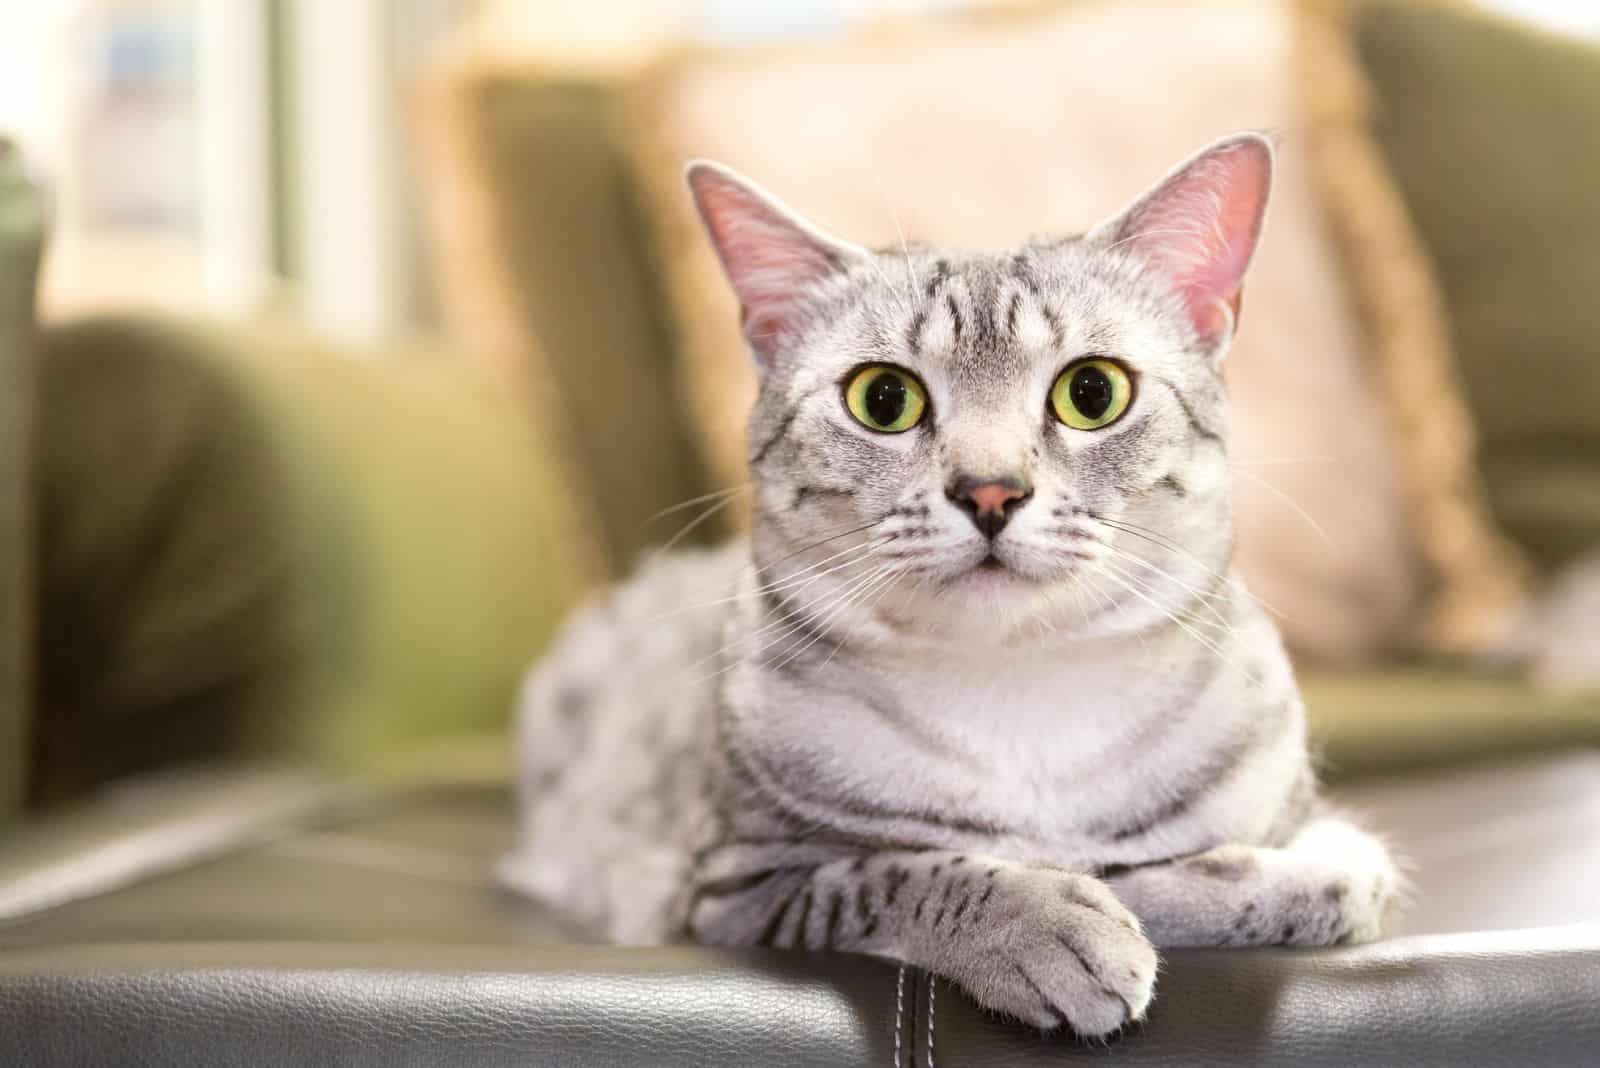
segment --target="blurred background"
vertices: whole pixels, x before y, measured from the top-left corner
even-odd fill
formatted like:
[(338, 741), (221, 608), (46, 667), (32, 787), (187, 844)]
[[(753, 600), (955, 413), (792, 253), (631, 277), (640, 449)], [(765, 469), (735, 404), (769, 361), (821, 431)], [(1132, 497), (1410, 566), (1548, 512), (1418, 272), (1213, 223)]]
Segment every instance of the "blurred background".
[[(40, 301), (47, 312), (59, 315), (131, 304), (234, 316), (278, 309), (340, 339), (375, 341), (438, 327), (439, 309), (423, 246), (419, 147), (411, 134), (412, 106), (429, 61), (473, 38), (528, 57), (597, 65), (685, 41), (738, 45), (833, 36), (886, 16), (984, 5), (982, 0), (616, 0), (576, 3), (523, 0), (359, 0), (338, 4), (273, 0), (65, 0), (49, 4), (10, 4), (0, 16), (0, 124), (49, 180), (55, 214)], [(1566, 0), (1482, 0), (1483, 6), (1574, 34), (1600, 35), (1600, 9)]]
[(10, 5), (0, 20), (0, 124), (50, 179), (55, 216), (40, 301), (57, 315), (128, 304), (234, 316), (281, 310), (334, 337), (360, 341), (383, 340), (437, 327), (438, 309), (422, 247), (418, 152), (410, 116), (429, 61), (474, 39), (523, 56), (587, 65), (611, 63), (686, 41), (751, 43), (826, 36), (878, 15), (957, 7), (955, 0), (819, 0), (575, 3), (508, 3), (491, 0), (375, 0), (333, 5), (291, 0), (219, 0)]
[(828, 227), (885, 247), (908, 237), (996, 248), (1038, 232), (1072, 233), (1119, 206), (1193, 148), (1241, 126), (1272, 129), (1283, 151), (1283, 180), (1231, 373), (1238, 405), (1240, 567), (1281, 614), (1331, 767), (1355, 774), (1600, 737), (1592, 686), (1600, 667), (1600, 323), (1592, 297), (1600, 283), (1600, 6), (1559, 0), (1210, 2), (903, 0), (63, 0), (0, 7), (0, 453), (0, 822), (165, 766), (271, 754), (367, 772), (507, 774), (506, 729), (517, 681), (571, 604), (688, 525), (688, 543), (721, 538), (741, 524), (737, 496), (660, 514), (741, 482), (742, 418), (752, 388), (730, 305), (677, 184), (682, 160), (706, 153), (742, 167)]

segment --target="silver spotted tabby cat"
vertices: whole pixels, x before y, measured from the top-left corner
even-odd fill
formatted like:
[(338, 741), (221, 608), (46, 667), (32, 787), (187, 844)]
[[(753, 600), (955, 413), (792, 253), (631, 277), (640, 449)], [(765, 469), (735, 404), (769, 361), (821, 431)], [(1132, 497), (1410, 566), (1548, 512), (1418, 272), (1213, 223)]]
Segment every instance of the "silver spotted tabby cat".
[(648, 943), (688, 935), (703, 942), (870, 953), (932, 970), (986, 1006), (1040, 1026), (1099, 1037), (1143, 1016), (1151, 999), (1159, 946), (1317, 944), (1376, 938), (1397, 894), (1398, 872), (1381, 843), (1322, 806), (1307, 752), (1302, 704), (1275, 626), (1231, 574), (1229, 412), (1220, 375), (1271, 182), (1273, 150), (1263, 137), (1241, 133), (1197, 153), (1119, 215), (1081, 236), (991, 254), (910, 248), (876, 253), (823, 234), (750, 183), (713, 163), (692, 164), (687, 180), (740, 305), (761, 385), (750, 423), (751, 536), (715, 551), (659, 555), (573, 620), (528, 681), (520, 717), (522, 843), (502, 864), (502, 877), (617, 942)]

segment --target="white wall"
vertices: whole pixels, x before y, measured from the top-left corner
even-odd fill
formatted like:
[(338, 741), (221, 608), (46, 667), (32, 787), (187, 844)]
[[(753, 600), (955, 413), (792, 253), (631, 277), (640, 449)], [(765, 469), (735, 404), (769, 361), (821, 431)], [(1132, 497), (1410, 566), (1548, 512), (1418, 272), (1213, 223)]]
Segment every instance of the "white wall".
[(273, 285), (271, 138), (267, 16), (263, 0), (200, 0), (197, 9), (197, 78), (196, 95), (199, 144), (201, 261), (205, 301), (208, 309), (224, 314), (252, 313), (268, 299)]
[(1480, 0), (1485, 6), (1513, 16), (1521, 17), (1549, 28), (1583, 34), (1600, 36), (1600, 0)]

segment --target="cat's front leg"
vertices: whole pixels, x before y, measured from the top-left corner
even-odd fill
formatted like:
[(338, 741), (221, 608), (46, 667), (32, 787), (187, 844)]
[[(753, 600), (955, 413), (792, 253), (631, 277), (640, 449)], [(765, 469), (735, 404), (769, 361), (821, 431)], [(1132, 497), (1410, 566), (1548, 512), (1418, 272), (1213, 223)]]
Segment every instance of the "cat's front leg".
[(885, 852), (820, 859), (813, 846), (797, 844), (792, 851), (773, 846), (730, 846), (705, 858), (690, 907), (689, 926), (698, 941), (721, 945), (764, 945), (868, 953), (923, 967), (956, 984), (985, 1006), (1047, 1029), (1066, 1025), (1084, 1037), (1103, 1036), (1142, 1016), (1151, 998), (1158, 957), (1136, 919), (1099, 880), (1089, 875), (952, 852)]
[(1119, 898), (1140, 917), (1153, 942), (1162, 947), (1271, 944), (1314, 945), (1369, 941), (1379, 937), (1397, 904), (1402, 878), (1383, 843), (1345, 820), (1321, 816), (1304, 825), (1283, 849), (1228, 844), (1173, 862), (1139, 867), (1108, 877), (1107, 882)]

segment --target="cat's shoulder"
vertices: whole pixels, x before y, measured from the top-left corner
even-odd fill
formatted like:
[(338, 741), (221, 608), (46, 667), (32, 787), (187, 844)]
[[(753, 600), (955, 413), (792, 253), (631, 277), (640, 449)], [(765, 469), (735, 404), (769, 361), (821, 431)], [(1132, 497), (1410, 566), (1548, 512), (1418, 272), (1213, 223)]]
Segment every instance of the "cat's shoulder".
[(696, 547), (666, 551), (651, 549), (641, 554), (630, 574), (608, 591), (607, 600), (612, 610), (625, 618), (631, 618), (642, 612), (675, 611), (697, 614), (700, 607), (717, 607), (710, 602), (733, 596), (742, 575), (751, 570), (749, 542), (741, 536), (712, 547)]

